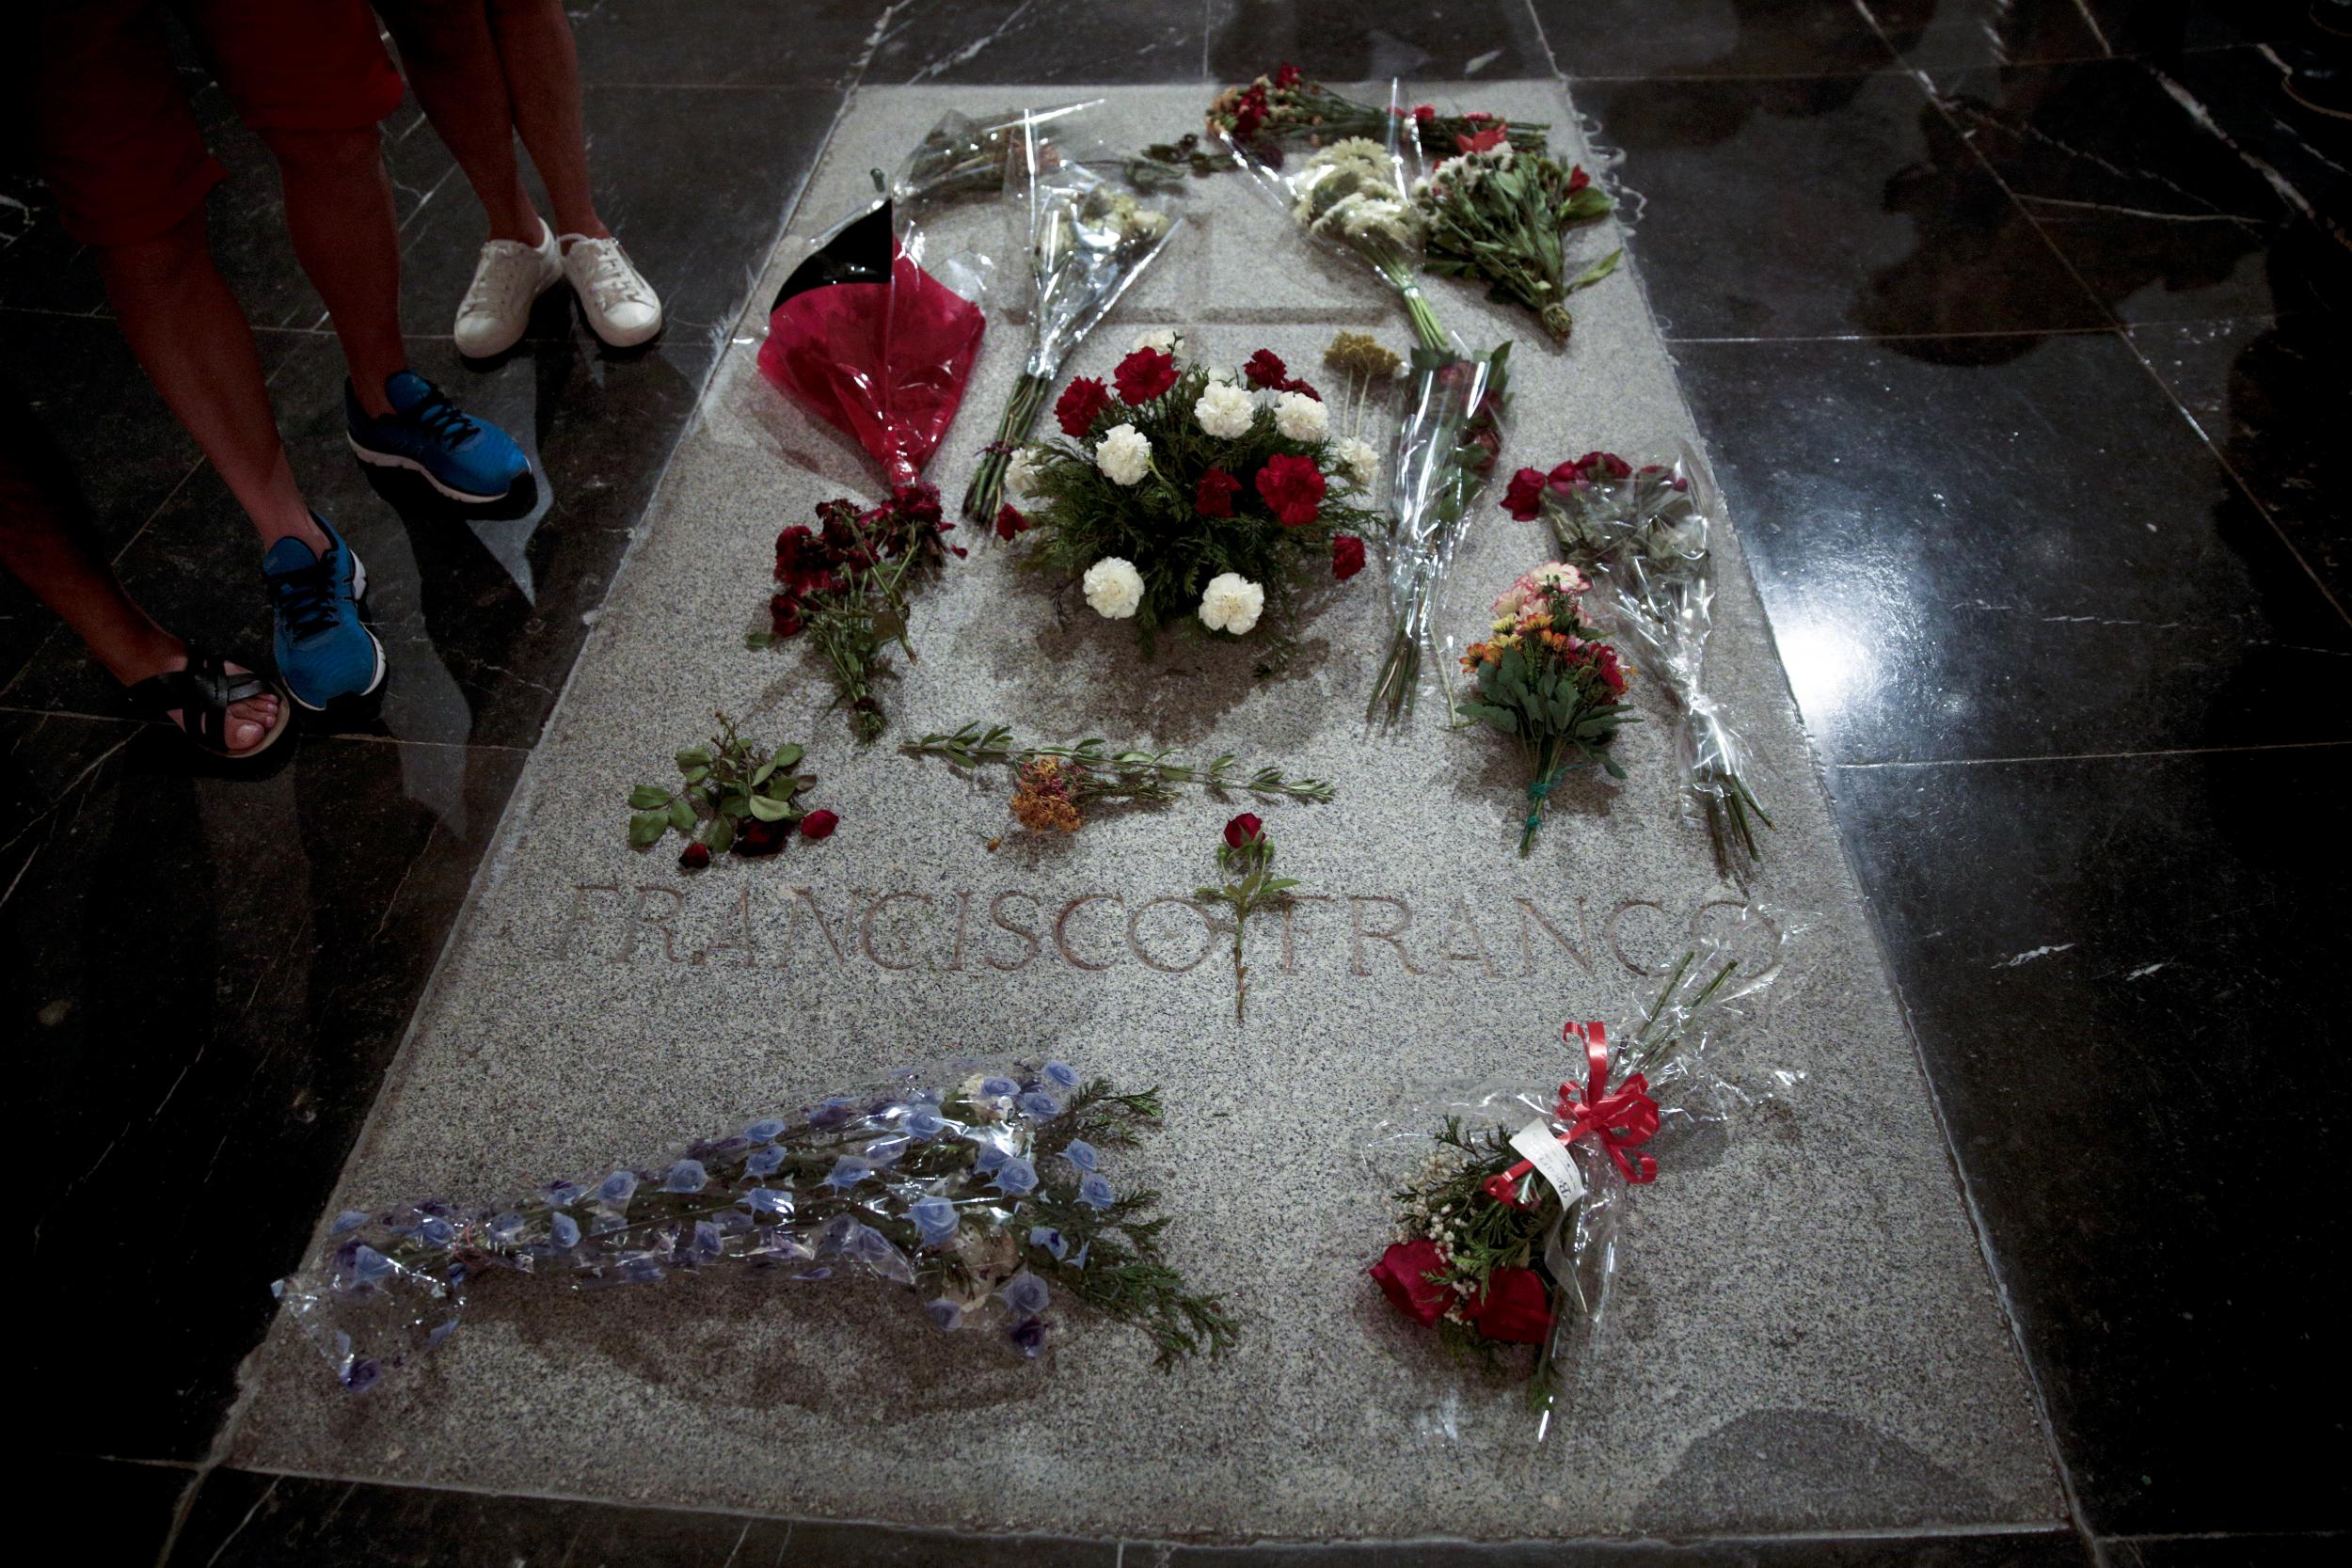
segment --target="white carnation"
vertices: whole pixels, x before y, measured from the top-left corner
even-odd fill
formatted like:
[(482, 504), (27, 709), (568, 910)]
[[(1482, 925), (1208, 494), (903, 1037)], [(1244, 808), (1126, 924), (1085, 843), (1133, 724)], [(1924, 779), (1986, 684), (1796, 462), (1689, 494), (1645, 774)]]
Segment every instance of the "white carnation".
[(1034, 499), (1040, 468), (1035, 449), (1025, 446), (1016, 451), (1007, 467), (1004, 482), (1006, 493), (1017, 502)]
[(1209, 581), (1198, 612), (1200, 620), (1212, 630), (1224, 630), (1238, 636), (1249, 632), (1257, 624), (1263, 608), (1264, 594), (1263, 587), (1232, 572), (1219, 575)]
[(1141, 577), (1133, 564), (1121, 558), (1106, 557), (1091, 565), (1082, 577), (1082, 588), (1089, 606), (1104, 618), (1122, 619), (1134, 616), (1142, 599), (1144, 588)]
[(1248, 433), (1254, 420), (1255, 408), (1254, 400), (1247, 389), (1232, 383), (1212, 381), (1195, 404), (1194, 414), (1201, 429), (1210, 436), (1228, 439), (1240, 437)]
[(1174, 356), (1181, 353), (1184, 342), (1183, 334), (1175, 328), (1148, 330), (1137, 335), (1131, 345), (1129, 353), (1150, 349)]
[(1116, 483), (1131, 486), (1140, 482), (1149, 470), (1152, 454), (1151, 441), (1131, 424), (1122, 422), (1106, 432), (1095, 449), (1095, 461), (1099, 469)]
[(1360, 490), (1369, 491), (1376, 481), (1380, 466), (1380, 454), (1368, 443), (1357, 437), (1346, 437), (1334, 444), (1331, 449), (1331, 455), (1336, 465), (1336, 472), (1343, 475)]
[(1301, 392), (1287, 392), (1279, 396), (1275, 406), (1275, 423), (1279, 435), (1292, 441), (1310, 442), (1323, 440), (1328, 426), (1328, 410), (1319, 399)]

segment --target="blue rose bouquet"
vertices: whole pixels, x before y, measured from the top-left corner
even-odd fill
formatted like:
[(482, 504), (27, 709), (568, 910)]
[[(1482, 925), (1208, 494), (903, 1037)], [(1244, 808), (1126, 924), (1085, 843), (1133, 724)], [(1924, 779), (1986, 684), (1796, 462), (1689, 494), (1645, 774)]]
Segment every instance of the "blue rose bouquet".
[(1236, 1329), (1216, 1297), (1194, 1293), (1160, 1253), (1156, 1192), (1120, 1190), (1101, 1167), (1105, 1154), (1130, 1146), (1162, 1116), (1156, 1090), (1124, 1094), (1059, 1062), (974, 1073), (949, 1091), (923, 1085), (912, 1070), (879, 1088), (827, 1099), (795, 1117), (761, 1118), (730, 1137), (694, 1143), (660, 1170), (618, 1169), (581, 1180), (559, 1180), (511, 1205), (464, 1209), (436, 1199), (340, 1214), (312, 1266), (272, 1286), (351, 1390), (363, 1390), (456, 1328), (468, 1281), (490, 1268), (557, 1276), (572, 1287), (659, 1281), (673, 1271), (733, 1265), (776, 1271), (793, 1281), (871, 1275), (912, 1289), (941, 1329), (993, 1323), (1027, 1356), (1042, 1350), (1056, 1300), (1066, 1297), (1146, 1331), (1161, 1364), (1229, 1347)]

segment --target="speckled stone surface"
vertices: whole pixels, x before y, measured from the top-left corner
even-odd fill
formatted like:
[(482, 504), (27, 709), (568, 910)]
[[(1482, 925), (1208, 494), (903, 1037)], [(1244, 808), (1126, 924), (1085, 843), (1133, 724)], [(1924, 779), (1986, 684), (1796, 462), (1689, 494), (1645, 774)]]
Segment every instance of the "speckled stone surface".
[[(1010, 549), (982, 538), (919, 602), (884, 743), (856, 748), (803, 651), (746, 651), (777, 530), (833, 494), (876, 492), (864, 458), (791, 409), (755, 371), (763, 304), (782, 274), (942, 110), (1018, 100), (1018, 90), (892, 88), (859, 95), (760, 289), (511, 807), (504, 832), (346, 1176), (339, 1206), (429, 1193), (486, 1198), (664, 1148), (954, 1050), (1044, 1050), (1168, 1096), (1168, 1127), (1119, 1173), (1166, 1190), (1173, 1257), (1241, 1315), (1247, 1337), (1229, 1359), (1156, 1374), (1136, 1335), (1074, 1320), (1039, 1365), (980, 1337), (940, 1336), (890, 1287), (707, 1277), (587, 1298), (494, 1280), (458, 1334), (412, 1372), (355, 1402), (284, 1323), (252, 1363), (229, 1456), (261, 1468), (976, 1528), (1184, 1538), (1536, 1537), (2041, 1523), (2063, 1517), (2038, 1422), (1743, 564), (1727, 544), (1709, 676), (1762, 757), (1776, 832), (1753, 896), (1801, 932), (1740, 1059), (1806, 1074), (1787, 1107), (1664, 1150), (1664, 1175), (1641, 1196), (1613, 1328), (1564, 1428), (1538, 1448), (1513, 1392), (1450, 1367), (1361, 1277), (1387, 1235), (1381, 1180), (1357, 1150), (1383, 1119), (1450, 1081), (1503, 1073), (1558, 1079), (1563, 1018), (1625, 1019), (1696, 924), (1720, 926), (1744, 899), (1714, 876), (1702, 831), (1678, 820), (1663, 725), (1628, 732), (1629, 784), (1565, 787), (1534, 858), (1515, 856), (1520, 758), (1485, 733), (1446, 734), (1433, 710), (1385, 740), (1362, 730), (1382, 625), (1375, 574), (1320, 594), (1295, 668), (1254, 681), (1248, 652), (1177, 637), (1145, 665), (1126, 634), (1016, 570)], [(1342, 783), (1334, 804), (1262, 808), (1284, 866), (1315, 899), (1253, 926), (1250, 1016), (1235, 1023), (1230, 968), (1183, 895), (1210, 876), (1223, 803), (1103, 814), (1073, 839), (1036, 842), (1012, 832), (1000, 774), (972, 783), (892, 743), (971, 719), (1283, 760)], [(1238, 178), (1194, 183), (1195, 222), (1073, 367), (1104, 374), (1142, 328), (1184, 325), (1199, 354), (1230, 363), (1263, 344), (1309, 368), (1337, 326), (1406, 341), (1402, 317), (1372, 281), (1314, 259)], [(1695, 437), (1635, 277), (1625, 271), (1580, 296), (1576, 343), (1562, 355), (1466, 289), (1435, 285), (1441, 318), (1470, 341), (1518, 340), (1506, 467), (1605, 449), (1659, 456)], [(627, 787), (663, 777), (717, 706), (763, 737), (803, 740), (838, 834), (693, 877), (622, 843)], [(1548, 554), (1538, 530), (1484, 508), (1456, 565), (1450, 624), (1473, 633), (1486, 597)], [(932, 477), (953, 501), (1019, 368), (1026, 329), (1001, 313)], [(1105, 108), (1111, 135), (1156, 140), (1191, 123), (1200, 88), (1115, 88)], [(1556, 86), (1482, 83), (1475, 101), (1567, 134), (1576, 115)], [(982, 206), (940, 225), (930, 251), (1012, 248), (1002, 212)]]

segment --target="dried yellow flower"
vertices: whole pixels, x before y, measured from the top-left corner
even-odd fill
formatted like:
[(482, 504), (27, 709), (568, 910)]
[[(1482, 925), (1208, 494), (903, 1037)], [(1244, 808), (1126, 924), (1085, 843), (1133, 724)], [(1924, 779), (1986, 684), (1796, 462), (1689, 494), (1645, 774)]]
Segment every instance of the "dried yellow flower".
[(1368, 334), (1341, 331), (1334, 338), (1324, 355), (1326, 364), (1351, 375), (1360, 375), (1375, 380), (1392, 376), (1402, 368), (1402, 358)]

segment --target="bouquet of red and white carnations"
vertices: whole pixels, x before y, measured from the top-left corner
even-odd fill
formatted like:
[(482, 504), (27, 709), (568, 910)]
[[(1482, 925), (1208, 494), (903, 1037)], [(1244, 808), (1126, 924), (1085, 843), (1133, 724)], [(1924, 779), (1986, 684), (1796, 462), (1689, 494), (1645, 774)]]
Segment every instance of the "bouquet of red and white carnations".
[(1364, 564), (1363, 531), (1381, 520), (1360, 503), (1377, 478), (1378, 455), (1362, 441), (1332, 436), (1327, 404), (1271, 351), (1260, 349), (1237, 372), (1183, 365), (1179, 334), (1147, 333), (1115, 370), (1111, 387), (1090, 376), (1073, 379), (1055, 405), (1063, 438), (1020, 450), (1007, 471), (1009, 503), (999, 512), (999, 535), (1032, 538), (1028, 565), (1080, 586), (1090, 608), (1106, 619), (1132, 621), (1147, 656), (1160, 631), (1173, 625), (1196, 625), (1210, 635), (1238, 638), (1265, 627), (1271, 668), (1287, 654), (1304, 586), (1324, 575), (1345, 581)]
[(1658, 1178), (1661, 1161), (1640, 1148), (1666, 1127), (1721, 1120), (1796, 1085), (1802, 1074), (1773, 1069), (1742, 1085), (1723, 1076), (1716, 1030), (1777, 976), (1788, 931), (1765, 911), (1750, 907), (1740, 916), (1772, 944), (1767, 961), (1749, 967), (1724, 954), (1740, 931), (1682, 957), (1641, 1023), (1613, 1047), (1603, 1022), (1568, 1022), (1562, 1035), (1574, 1058), (1565, 1081), (1537, 1089), (1483, 1084), (1439, 1098), (1435, 1132), (1420, 1112), (1409, 1129), (1383, 1129), (1369, 1151), (1376, 1166), (1392, 1171), (1420, 1153), (1419, 1164), (1392, 1189), (1396, 1238), (1369, 1272), (1388, 1299), (1457, 1357), (1474, 1356), (1497, 1372), (1517, 1362), (1542, 1438), (1602, 1320), (1618, 1263), (1620, 1231), (1632, 1192)]

